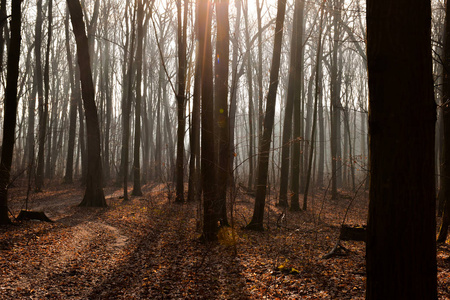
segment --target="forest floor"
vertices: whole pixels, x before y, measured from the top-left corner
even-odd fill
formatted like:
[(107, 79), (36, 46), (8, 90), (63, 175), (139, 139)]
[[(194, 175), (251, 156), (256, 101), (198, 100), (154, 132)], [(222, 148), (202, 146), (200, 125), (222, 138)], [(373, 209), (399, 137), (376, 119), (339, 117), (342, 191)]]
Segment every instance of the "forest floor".
[[(85, 190), (76, 185), (51, 185), (44, 193), (32, 194), (29, 208), (44, 211), (53, 223), (36, 221), (16, 222), (7, 226), (0, 226), (0, 299), (364, 299), (365, 287), (365, 242), (342, 242), (348, 250), (345, 255), (326, 259), (322, 258), (334, 247), (339, 235), (339, 228), (348, 206), (352, 202), (345, 224), (364, 225), (367, 215), (367, 195), (362, 193), (356, 197), (343, 191), (339, 200), (330, 200), (323, 190), (316, 191), (307, 212), (287, 212), (283, 221), (279, 218), (283, 210), (275, 206), (274, 193), (268, 195), (265, 232), (254, 232), (240, 229), (250, 221), (254, 200), (243, 191), (239, 191), (235, 202), (234, 235), (230, 228), (221, 230), (219, 243), (200, 243), (200, 208), (198, 203), (176, 204), (170, 199), (167, 186), (150, 184), (143, 187), (144, 195), (125, 202), (119, 197), (123, 194), (120, 189), (109, 187), (105, 189), (108, 208), (77, 208)], [(445, 244), (438, 247), (438, 279), (439, 299), (450, 299), (450, 244)], [(16, 215), (24, 205), (26, 188), (14, 187), (10, 193), (10, 208)]]

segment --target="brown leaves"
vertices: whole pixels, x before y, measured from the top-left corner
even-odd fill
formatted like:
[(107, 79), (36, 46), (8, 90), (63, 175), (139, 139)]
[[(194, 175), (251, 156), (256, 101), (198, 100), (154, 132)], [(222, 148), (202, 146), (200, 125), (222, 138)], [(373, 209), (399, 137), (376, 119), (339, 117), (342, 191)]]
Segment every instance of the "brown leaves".
[[(316, 195), (311, 211), (294, 213), (286, 211), (286, 227), (276, 227), (276, 219), (282, 211), (268, 199), (268, 206), (265, 232), (244, 231), (240, 229), (251, 217), (253, 202), (245, 195), (238, 195), (234, 228), (223, 227), (219, 234), (219, 243), (206, 244), (198, 241), (199, 234), (196, 230), (198, 203), (179, 205), (168, 203), (164, 187), (159, 186), (152, 189), (144, 188), (144, 197), (135, 198), (125, 205), (118, 199), (120, 192), (108, 199), (109, 209), (86, 209), (75, 207), (82, 194), (71, 189), (66, 197), (63, 189), (48, 192), (49, 198), (43, 201), (44, 211), (49, 211), (57, 222), (52, 224), (32, 221), (21, 223), (16, 226), (0, 227), (0, 292), (4, 298), (45, 298), (164, 299), (363, 299), (365, 291), (365, 248), (363, 242), (343, 242), (350, 251), (347, 256), (325, 260), (320, 258), (330, 250), (339, 234), (339, 226), (349, 200), (344, 198), (337, 201), (326, 200), (322, 204), (322, 195)], [(450, 282), (449, 248), (443, 244), (438, 250), (439, 280), (440, 299), (448, 298)], [(367, 200), (358, 198), (348, 217), (351, 224), (365, 224)], [(237, 247), (237, 256), (232, 250)]]

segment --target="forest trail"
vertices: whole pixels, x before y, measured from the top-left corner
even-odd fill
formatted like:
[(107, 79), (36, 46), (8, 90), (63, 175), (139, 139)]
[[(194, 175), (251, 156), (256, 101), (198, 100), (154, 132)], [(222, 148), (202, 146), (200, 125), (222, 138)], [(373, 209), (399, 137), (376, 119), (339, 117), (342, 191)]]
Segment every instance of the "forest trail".
[[(77, 186), (51, 186), (45, 193), (33, 194), (31, 209), (43, 209), (55, 223), (28, 221), (0, 228), (0, 299), (364, 299), (365, 275), (364, 242), (344, 242), (349, 251), (347, 255), (326, 260), (322, 258), (333, 246), (339, 233), (339, 225), (351, 199), (343, 196), (339, 201), (325, 200), (320, 194), (314, 198), (312, 211), (295, 213), (287, 212), (286, 222), (277, 227), (277, 218), (281, 212), (269, 194), (266, 227), (265, 233), (240, 230), (250, 218), (253, 204), (252, 199), (242, 191), (238, 194), (235, 217), (235, 243), (229, 229), (223, 230), (219, 243), (207, 244), (200, 242), (199, 203), (176, 204), (168, 197), (170, 193), (165, 185), (148, 185), (143, 188), (144, 196), (132, 198), (129, 202), (123, 202), (121, 188), (106, 188), (108, 208), (84, 208), (76, 206), (82, 198), (83, 190)], [(438, 254), (440, 299), (450, 299), (449, 247), (441, 247)], [(366, 217), (367, 200), (358, 197), (349, 213), (348, 223), (363, 224)], [(15, 187), (12, 191), (11, 207), (16, 214), (22, 206), (24, 191)]]

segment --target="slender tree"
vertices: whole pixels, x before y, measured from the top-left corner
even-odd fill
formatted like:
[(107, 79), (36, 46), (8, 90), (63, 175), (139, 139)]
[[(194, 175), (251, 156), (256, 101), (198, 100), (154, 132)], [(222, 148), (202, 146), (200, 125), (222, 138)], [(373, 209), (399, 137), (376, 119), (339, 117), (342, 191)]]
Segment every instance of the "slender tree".
[(321, 69), (322, 51), (322, 30), (324, 14), (324, 9), (323, 4), (320, 9), (320, 13), (319, 34), (317, 48), (316, 60), (315, 73), (315, 95), (313, 113), (312, 128), (310, 144), (310, 148), (308, 162), (308, 169), (306, 178), (306, 182), (302, 209), (305, 210), (307, 209), (307, 200), (313, 166), (313, 156), (314, 152), (315, 140), (317, 121), (317, 112), (318, 102), (320, 91), (319, 81)]
[(134, 156), (134, 163), (133, 168), (134, 174), (133, 176), (134, 182), (132, 194), (134, 196), (142, 196), (141, 186), (140, 157), (141, 135), (141, 107), (142, 89), (141, 90), (142, 81), (143, 50), (144, 30), (143, 26), (144, 18), (144, 5), (143, 0), (137, 0), (137, 38), (136, 61), (136, 90), (135, 113), (135, 123)]
[(295, 9), (297, 17), (294, 24), (295, 28), (294, 32), (296, 36), (293, 40), (294, 48), (291, 54), (296, 57), (293, 60), (293, 81), (288, 84), (293, 84), (291, 91), (293, 99), (293, 114), (294, 124), (293, 137), (292, 170), (291, 191), (292, 193), (290, 210), (295, 211), (299, 211), (300, 209), (299, 201), (300, 185), (299, 186), (301, 167), (301, 140), (303, 123), (302, 116), (302, 106), (303, 72), (303, 19), (304, 1), (300, 0), (296, 0), (295, 5)]
[(246, 60), (248, 92), (248, 120), (249, 132), (248, 136), (249, 142), (248, 160), (249, 164), (249, 172), (248, 183), (247, 185), (249, 190), (253, 190), (254, 178), (254, 147), (255, 140), (254, 129), (254, 110), (253, 87), (253, 66), (251, 62), (252, 58), (251, 54), (251, 50), (250, 31), (248, 17), (248, 0), (246, 0), (246, 5), (244, 9), (244, 21), (246, 29), (245, 32), (245, 41), (247, 54), (246, 56)]
[(177, 13), (178, 29), (177, 33), (178, 41), (178, 89), (176, 97), (177, 99), (177, 115), (178, 119), (177, 138), (176, 176), (176, 202), (180, 203), (184, 202), (184, 148), (185, 126), (186, 123), (185, 118), (185, 109), (186, 99), (185, 95), (186, 85), (186, 70), (187, 64), (186, 55), (187, 11), (187, 0), (185, 0), (184, 15), (182, 19), (182, 0), (177, 0)]
[(263, 230), (263, 223), (265, 202), (267, 181), (268, 179), (268, 169), (269, 159), (271, 140), (273, 129), (275, 113), (276, 97), (280, 64), (282, 39), (286, 5), (286, 0), (278, 0), (274, 46), (270, 76), (270, 84), (267, 98), (266, 111), (264, 123), (264, 130), (259, 149), (258, 160), (258, 172), (255, 205), (252, 220), (246, 227), (247, 229), (258, 230)]
[(425, 0), (415, 1), (413, 7), (408, 0), (367, 0), (367, 47), (369, 90), (370, 178), (369, 207), (366, 251), (367, 279), (366, 299), (437, 299), (437, 290), (435, 196), (435, 176), (434, 149), (436, 109), (433, 93), (432, 60), (431, 51), (431, 1)]
[(44, 182), (44, 156), (45, 136), (46, 126), (44, 96), (43, 78), (42, 69), (41, 55), (42, 33), (42, 9), (42, 0), (38, 0), (36, 9), (37, 11), (36, 15), (35, 32), (35, 56), (36, 68), (35, 72), (37, 89), (38, 99), (39, 130), (39, 137), (38, 154), (36, 174), (35, 187), (36, 191), (42, 191), (43, 186)]
[[(295, 86), (299, 83), (295, 76), (297, 74), (295, 71), (297, 55), (295, 55), (297, 46), (298, 16), (298, 10), (294, 9), (293, 26), (290, 50), (289, 78), (284, 115), (283, 126), (281, 159), (280, 182), (280, 189), (278, 206), (288, 207), (288, 200), (287, 200), (289, 176), (286, 176), (289, 172), (290, 152), (291, 148), (292, 126), (292, 120), (294, 101), (294, 96)], [(295, 1), (296, 5), (300, 1)], [(297, 183), (297, 189), (298, 187), (298, 181)]]
[(339, 68), (338, 57), (340, 46), (341, 11), (341, 0), (334, 0), (333, 21), (334, 32), (332, 56), (331, 75), (331, 135), (330, 140), (331, 144), (332, 184), (331, 192), (333, 200), (338, 198), (337, 189), (340, 185), (341, 180), (342, 164), (340, 138), (341, 132), (340, 128), (341, 110), (340, 92), (341, 84), (340, 82), (341, 78)]
[(131, 40), (130, 50), (128, 58), (128, 67), (126, 75), (126, 88), (124, 91), (122, 106), (123, 118), (122, 146), (122, 153), (123, 175), (123, 198), (125, 202), (129, 200), (128, 194), (129, 162), (129, 154), (130, 146), (129, 144), (131, 132), (130, 128), (130, 124), (132, 100), (132, 89), (134, 70), (133, 65), (135, 58), (135, 50), (136, 30), (135, 26), (136, 14), (136, 9), (134, 9), (132, 25)]
[(15, 138), (16, 118), (18, 99), (17, 95), (18, 85), (19, 65), (21, 41), (21, 0), (13, 0), (12, 5), (11, 36), (7, 64), (7, 74), (6, 91), (4, 106), (4, 117), (3, 136), (1, 156), (0, 167), (0, 224), (6, 224), (10, 223), (8, 215), (7, 197), (13, 154)]
[(77, 47), (78, 63), (80, 71), (80, 78), (82, 90), (82, 96), (86, 118), (88, 149), (88, 163), (85, 194), (80, 206), (88, 206), (105, 207), (106, 203), (103, 188), (102, 160), (101, 159), (99, 123), (95, 101), (95, 93), (92, 76), (89, 53), (89, 47), (84, 24), (81, 6), (78, 0), (67, 0), (68, 6), (71, 17), (71, 21), (76, 41)]

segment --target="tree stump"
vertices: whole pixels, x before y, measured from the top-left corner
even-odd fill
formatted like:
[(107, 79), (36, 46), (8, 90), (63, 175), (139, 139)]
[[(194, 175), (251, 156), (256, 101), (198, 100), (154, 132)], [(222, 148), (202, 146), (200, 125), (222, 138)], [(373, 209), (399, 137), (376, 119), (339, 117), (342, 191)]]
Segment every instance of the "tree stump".
[(365, 242), (367, 234), (365, 225), (361, 226), (353, 225), (355, 226), (342, 225), (340, 229), (340, 233), (339, 238), (337, 242), (331, 251), (322, 257), (322, 258), (326, 259), (337, 256), (345, 256), (349, 250), (342, 246), (340, 242), (343, 241), (361, 241)]

